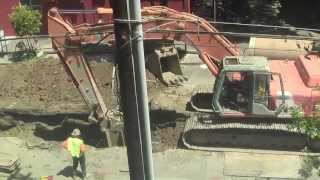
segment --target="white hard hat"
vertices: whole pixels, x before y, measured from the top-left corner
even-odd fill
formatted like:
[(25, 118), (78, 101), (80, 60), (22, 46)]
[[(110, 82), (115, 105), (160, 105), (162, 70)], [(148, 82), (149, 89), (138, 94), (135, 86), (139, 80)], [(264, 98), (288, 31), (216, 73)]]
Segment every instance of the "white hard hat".
[(73, 130), (71, 134), (73, 136), (80, 136), (81, 134), (80, 130), (77, 128)]

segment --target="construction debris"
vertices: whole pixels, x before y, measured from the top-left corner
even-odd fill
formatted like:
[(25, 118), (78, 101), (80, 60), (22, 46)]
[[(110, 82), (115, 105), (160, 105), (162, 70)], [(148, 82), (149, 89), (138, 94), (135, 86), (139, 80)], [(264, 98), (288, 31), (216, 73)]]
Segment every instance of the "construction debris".
[(19, 158), (8, 154), (2, 153), (0, 153), (0, 172), (9, 173), (11, 173), (18, 169), (20, 167), (20, 163), (21, 163)]

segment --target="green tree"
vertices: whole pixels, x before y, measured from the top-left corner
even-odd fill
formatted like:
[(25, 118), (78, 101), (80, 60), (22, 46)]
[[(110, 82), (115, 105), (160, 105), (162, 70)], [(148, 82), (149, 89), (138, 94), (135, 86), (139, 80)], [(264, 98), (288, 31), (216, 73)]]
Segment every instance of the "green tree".
[(279, 18), (278, 19), (278, 15), (280, 12), (281, 4), (279, 0), (248, 0), (249, 10), (250, 8), (251, 23), (266, 24), (281, 24), (281, 22)]
[(36, 50), (35, 43), (37, 41), (30, 36), (40, 33), (41, 19), (41, 14), (36, 10), (32, 10), (30, 7), (26, 6), (18, 6), (13, 9), (13, 11), (9, 16), (12, 25), (17, 35), (26, 37), (26, 45), (23, 40), (21, 41), (17, 44), (18, 52), (17, 52), (18, 57), (23, 58), (25, 57), (28, 58), (36, 56)]
[(305, 134), (311, 138), (314, 139), (320, 139), (320, 110), (319, 106), (316, 106), (313, 113), (306, 116), (304, 115), (302, 107), (293, 108), (289, 111), (291, 111), (292, 118), (292, 122), (289, 126), (289, 128), (298, 130), (300, 132)]
[[(294, 129), (295, 129), (311, 138), (311, 141), (317, 141), (315, 147), (312, 145), (310, 146), (313, 146), (311, 150), (313, 150), (313, 148), (319, 149), (318, 144), (318, 143), (320, 139), (320, 108), (318, 104), (314, 109), (313, 113), (306, 116), (304, 115), (303, 108), (301, 107), (292, 108), (290, 109), (292, 117), (292, 122), (289, 126), (289, 128)], [(307, 156), (303, 156), (303, 161), (301, 169), (300, 168), (299, 173), (302, 177), (307, 178), (311, 176), (312, 176), (314, 170), (316, 172), (319, 177), (320, 175), (320, 160), (318, 156), (313, 156), (305, 155)]]
[(278, 16), (280, 12), (281, 4), (280, 0), (197, 0), (194, 4), (194, 13), (202, 17), (207, 17), (212, 18), (214, 10), (213, 7), (214, 1), (216, 4), (216, 11), (217, 20), (220, 21), (239, 22), (246, 23), (269, 24), (279, 24), (279, 25), (283, 24), (283, 20), (281, 20)]

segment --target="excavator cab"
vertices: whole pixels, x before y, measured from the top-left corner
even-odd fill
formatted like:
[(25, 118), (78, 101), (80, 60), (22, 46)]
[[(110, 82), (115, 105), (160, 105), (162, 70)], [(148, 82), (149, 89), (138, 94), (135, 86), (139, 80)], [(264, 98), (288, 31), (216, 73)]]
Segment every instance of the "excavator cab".
[[(233, 116), (277, 116), (283, 109), (285, 102), (283, 84), (282, 79), (280, 74), (269, 72), (267, 60), (265, 57), (253, 56), (230, 56), (223, 59), (223, 67), (219, 75), (216, 80), (214, 88), (214, 94), (212, 100), (213, 111), (221, 114), (219, 115), (226, 116), (230, 115)], [(277, 91), (278, 97), (272, 97), (271, 95), (271, 91)], [(279, 89), (271, 89), (270, 84), (274, 87)]]
[[(290, 105), (291, 96), (289, 91), (285, 93), (282, 78), (279, 73), (270, 72), (269, 64), (266, 57), (256, 56), (225, 56), (220, 67), (221, 69), (215, 81), (214, 91), (211, 95), (211, 103), (210, 112), (202, 106), (196, 106), (200, 109), (210, 113), (200, 113), (187, 119), (182, 137), (182, 141), (185, 146), (192, 149), (207, 150), (215, 150), (215, 148), (224, 147), (258, 148), (269, 149), (269, 148), (282, 150), (295, 149), (303, 149), (306, 145), (308, 141), (308, 137), (295, 129), (290, 129), (287, 124), (290, 123), (290, 112), (285, 112), (286, 104)], [(202, 100), (205, 100), (205, 95), (208, 100), (209, 94), (204, 93)], [(192, 108), (196, 105), (194, 100)]]

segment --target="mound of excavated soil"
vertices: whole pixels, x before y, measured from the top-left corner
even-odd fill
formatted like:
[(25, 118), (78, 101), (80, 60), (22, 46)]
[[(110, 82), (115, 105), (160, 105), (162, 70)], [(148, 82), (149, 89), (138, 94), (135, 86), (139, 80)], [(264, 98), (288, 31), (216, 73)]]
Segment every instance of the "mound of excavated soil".
[[(0, 65), (0, 99), (2, 107), (9, 106), (11, 102), (15, 102), (19, 104), (24, 104), (26, 108), (44, 106), (48, 107), (53, 106), (58, 106), (61, 104), (76, 104), (85, 105), (83, 100), (79, 93), (66, 73), (62, 64), (59, 59), (48, 58), (50, 59), (44, 59), (37, 61), (21, 62), (23, 63)], [(109, 107), (116, 105), (116, 98), (112, 94), (111, 85), (113, 64), (109, 63), (99, 63), (92, 62), (91, 65), (96, 81), (105, 101)]]
[[(13, 107), (17, 109), (27, 109), (25, 108), (41, 109), (44, 111), (52, 111), (52, 107), (56, 111), (71, 111), (79, 109), (86, 110), (87, 108), (81, 96), (64, 69), (63, 65), (59, 59), (49, 58), (36, 61), (29, 61), (11, 64), (0, 64), (0, 108)], [(113, 63), (98, 63), (95, 61), (91, 61), (90, 66), (94, 75), (96, 82), (101, 93), (108, 108), (115, 108), (118, 103), (117, 98), (112, 90), (112, 81)], [(148, 80), (148, 92), (150, 99), (156, 96), (160, 93), (164, 86), (158, 81), (154, 77), (151, 73), (147, 72)]]

